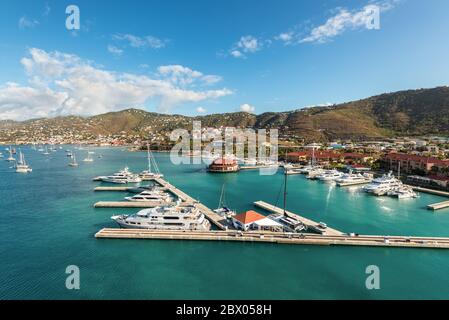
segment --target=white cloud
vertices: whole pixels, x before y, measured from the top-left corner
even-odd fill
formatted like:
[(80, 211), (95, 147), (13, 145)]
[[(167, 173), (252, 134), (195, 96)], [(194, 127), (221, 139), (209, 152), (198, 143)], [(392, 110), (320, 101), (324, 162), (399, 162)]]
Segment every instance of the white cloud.
[(191, 85), (197, 82), (207, 85), (212, 85), (222, 80), (222, 77), (215, 75), (205, 75), (201, 72), (197, 71), (181, 65), (167, 65), (158, 67), (158, 71), (161, 76), (166, 79), (172, 83), (183, 87), (187, 85)]
[[(242, 36), (237, 43), (236, 42), (230, 50), (229, 49), (229, 54), (234, 57), (237, 58), (244, 58), (246, 57), (244, 53), (254, 53), (262, 49), (263, 45), (263, 41), (260, 40), (250, 35), (246, 35), (248, 36)], [(267, 40), (266, 43), (269, 43), (269, 40)]]
[(146, 76), (108, 71), (94, 67), (92, 63), (82, 59), (75, 55), (58, 52), (48, 52), (33, 47), (29, 52), (29, 56), (23, 58), (21, 62), (29, 78), (29, 85), (24, 87), (10, 82), (4, 86), (0, 87), (0, 119), (10, 119), (21, 120), (29, 118), (74, 114), (79, 115), (90, 115), (117, 110), (129, 107), (143, 107), (147, 101), (155, 101), (158, 111), (168, 112), (176, 105), (188, 102), (198, 102), (218, 98), (232, 94), (231, 90), (225, 88), (213, 90), (201, 90), (200, 83), (194, 88), (187, 84), (183, 87), (176, 84), (166, 79), (154, 79)]
[(111, 53), (116, 56), (118, 56), (122, 55), (123, 51), (123, 50), (117, 47), (112, 45), (108, 45), (107, 50)]
[(379, 17), (379, 13), (385, 11), (392, 9), (398, 2), (398, 0), (389, 0), (367, 5), (360, 10), (350, 11), (346, 9), (339, 9), (338, 13), (326, 21), (323, 25), (313, 28), (309, 35), (300, 40), (301, 43), (308, 42), (312, 42), (323, 43), (328, 41), (332, 38), (341, 34), (348, 30), (353, 30), (365, 28), (370, 29), (376, 29), (381, 26), (374, 26), (374, 24)]
[(22, 16), (19, 20), (18, 22), (19, 28), (23, 29), (28, 28), (33, 28), (39, 25), (39, 21), (32, 19), (27, 18), (27, 16)]
[(240, 106), (240, 111), (251, 113), (254, 113), (255, 111), (255, 107), (249, 104), (245, 103)]
[(142, 37), (133, 35), (131, 34), (115, 34), (114, 36), (113, 34), (113, 39), (121, 41), (126, 41), (131, 47), (138, 48), (143, 48), (147, 47), (150, 48), (157, 49), (165, 47), (168, 42), (168, 40), (163, 40), (156, 37), (150, 35)]
[(230, 53), (233, 57), (238, 58), (244, 57), (244, 55), (238, 50), (232, 50)]
[(205, 108), (201, 107), (197, 107), (196, 110), (198, 113), (205, 113), (207, 110)]
[(261, 49), (261, 44), (259, 40), (254, 37), (250, 35), (246, 36), (241, 37), (237, 44), (237, 46), (243, 50), (243, 52), (250, 52), (252, 53), (257, 51)]

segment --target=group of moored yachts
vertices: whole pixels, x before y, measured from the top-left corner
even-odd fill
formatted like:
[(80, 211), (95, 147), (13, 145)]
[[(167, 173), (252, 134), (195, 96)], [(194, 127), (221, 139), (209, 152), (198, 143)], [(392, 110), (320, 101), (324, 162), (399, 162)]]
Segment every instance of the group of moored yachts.
[[(25, 159), (25, 157), (21, 150), (19, 150), (19, 155), (17, 160), (14, 156), (15, 153), (16, 155), (16, 150), (10, 146), (9, 148), (6, 148), (6, 150), (9, 154), (8, 159), (7, 157), (6, 161), (15, 163), (13, 167), (17, 173), (27, 173), (32, 172), (32, 168), (27, 163)], [(3, 158), (3, 155), (0, 151), (0, 158)]]
[(409, 186), (405, 185), (398, 179), (394, 177), (391, 171), (389, 173), (385, 174), (378, 178), (373, 179), (373, 175), (366, 173), (354, 173), (351, 171), (348, 173), (344, 173), (334, 169), (330, 170), (326, 170), (318, 166), (309, 165), (301, 168), (293, 169), (300, 173), (307, 174), (307, 179), (314, 179), (324, 181), (335, 181), (339, 185), (343, 186), (344, 185), (359, 184), (368, 183), (362, 187), (362, 190), (368, 193), (380, 196), (386, 195), (396, 197), (400, 199), (409, 198), (415, 198), (419, 195)]

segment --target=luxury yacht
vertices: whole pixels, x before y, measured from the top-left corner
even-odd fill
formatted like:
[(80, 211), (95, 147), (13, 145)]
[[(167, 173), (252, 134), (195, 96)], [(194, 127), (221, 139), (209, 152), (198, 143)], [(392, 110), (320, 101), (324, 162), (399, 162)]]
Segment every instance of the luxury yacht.
[(16, 166), (15, 166), (17, 174), (18, 173), (27, 173), (32, 172), (32, 168), (28, 165), (26, 163), (25, 158), (22, 152), (20, 150), (19, 155), (19, 159), (17, 162)]
[(195, 206), (191, 205), (192, 206), (164, 206), (141, 210), (135, 214), (131, 215), (118, 215), (110, 217), (119, 224), (123, 228), (153, 229), (164, 230), (195, 230), (206, 231), (210, 229), (210, 223), (200, 211)]
[(131, 197), (125, 197), (126, 200), (134, 202), (156, 201), (172, 202), (173, 198), (169, 195), (168, 194), (161, 191), (155, 191), (147, 190), (149, 191), (144, 191), (139, 194), (135, 195)]
[(396, 188), (386, 193), (390, 196), (396, 197), (399, 199), (413, 198), (417, 198), (418, 196), (416, 192), (414, 192), (412, 188), (408, 186), (403, 186)]
[(321, 168), (316, 168), (309, 171), (306, 177), (308, 179), (316, 179), (317, 177), (318, 176), (324, 173), (327, 170), (325, 170)]
[(365, 173), (363, 174), (358, 173), (356, 174), (351, 171), (350, 172), (345, 174), (336, 180), (337, 184), (353, 183), (357, 183), (360, 182), (360, 183), (364, 182), (368, 182), (372, 181), (372, 175), (370, 174)]
[(332, 181), (336, 180), (340, 178), (344, 175), (343, 173), (337, 170), (327, 170), (324, 172), (316, 176), (317, 179), (323, 181)]
[(374, 179), (371, 183), (363, 187), (363, 190), (366, 192), (371, 193), (375, 195), (384, 195), (393, 190), (399, 187), (402, 187), (403, 185), (401, 181), (397, 179), (393, 176), (391, 170), (388, 174), (384, 174), (382, 177)]
[(321, 169), (321, 166), (313, 165), (307, 165), (303, 167), (295, 170), (303, 174), (308, 174), (312, 171), (317, 171), (315, 170)]
[(96, 178), (96, 180), (100, 180), (104, 182), (119, 184), (133, 183), (137, 183), (142, 181), (142, 179), (136, 175), (131, 172), (130, 172), (128, 167), (125, 167), (124, 169), (110, 176), (104, 176)]

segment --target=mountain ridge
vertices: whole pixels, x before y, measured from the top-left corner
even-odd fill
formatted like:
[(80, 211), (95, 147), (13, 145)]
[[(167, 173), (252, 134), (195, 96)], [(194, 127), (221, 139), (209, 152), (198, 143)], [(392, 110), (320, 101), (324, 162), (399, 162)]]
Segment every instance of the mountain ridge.
[(0, 120), (0, 130), (28, 130), (32, 131), (38, 128), (44, 128), (49, 134), (66, 130), (70, 130), (76, 134), (81, 134), (84, 130), (91, 135), (108, 135), (125, 134), (142, 136), (149, 132), (165, 133), (178, 128), (191, 129), (192, 121), (197, 120), (201, 121), (203, 127), (234, 126), (232, 127), (264, 129), (277, 128), (283, 134), (307, 140), (324, 141), (335, 139), (365, 139), (402, 135), (449, 134), (449, 87), (443, 86), (427, 89), (406, 90), (381, 94), (363, 99), (327, 106), (319, 106), (280, 112), (265, 112), (258, 115), (244, 112), (219, 113), (199, 116), (188, 116), (177, 114), (164, 114), (132, 108), (88, 117), (76, 116), (63, 116), (52, 118), (33, 119), (22, 121)]

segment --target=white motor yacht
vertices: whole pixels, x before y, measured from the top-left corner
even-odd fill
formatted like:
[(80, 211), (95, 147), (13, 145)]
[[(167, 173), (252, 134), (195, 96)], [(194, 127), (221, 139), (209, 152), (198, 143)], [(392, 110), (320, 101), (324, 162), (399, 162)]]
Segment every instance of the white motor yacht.
[(323, 181), (334, 181), (340, 178), (344, 175), (343, 173), (337, 170), (326, 170), (326, 171), (316, 176), (317, 179)]
[(195, 230), (206, 231), (210, 229), (210, 223), (197, 207), (192, 205), (190, 206), (162, 206), (154, 208), (141, 210), (135, 214), (131, 215), (118, 215), (110, 217), (118, 223), (120, 227), (125, 228), (151, 229), (164, 230)]
[(355, 183), (371, 182), (373, 178), (371, 174), (366, 173), (362, 174), (358, 173), (353, 173), (352, 170), (350, 172), (345, 174), (336, 180), (337, 184), (341, 184), (352, 183), (357, 184)]
[(173, 202), (173, 198), (168, 194), (163, 192), (153, 191), (148, 190), (150, 191), (144, 191), (141, 193), (130, 197), (126, 197), (124, 198), (128, 201), (135, 202), (156, 201)]
[(363, 190), (368, 193), (371, 193), (375, 195), (385, 195), (390, 191), (403, 186), (402, 182), (393, 176), (391, 170), (388, 174), (384, 174), (382, 177), (374, 179), (371, 183), (363, 187)]
[(134, 174), (130, 171), (128, 167), (125, 167), (125, 168), (114, 174), (109, 176), (104, 176), (96, 178), (95, 180), (100, 180), (104, 182), (112, 183), (116, 184), (137, 183), (141, 182), (142, 180), (138, 175)]
[(407, 186), (402, 186), (387, 192), (387, 195), (391, 196), (396, 197), (399, 199), (416, 198), (418, 197), (418, 195), (411, 187)]

